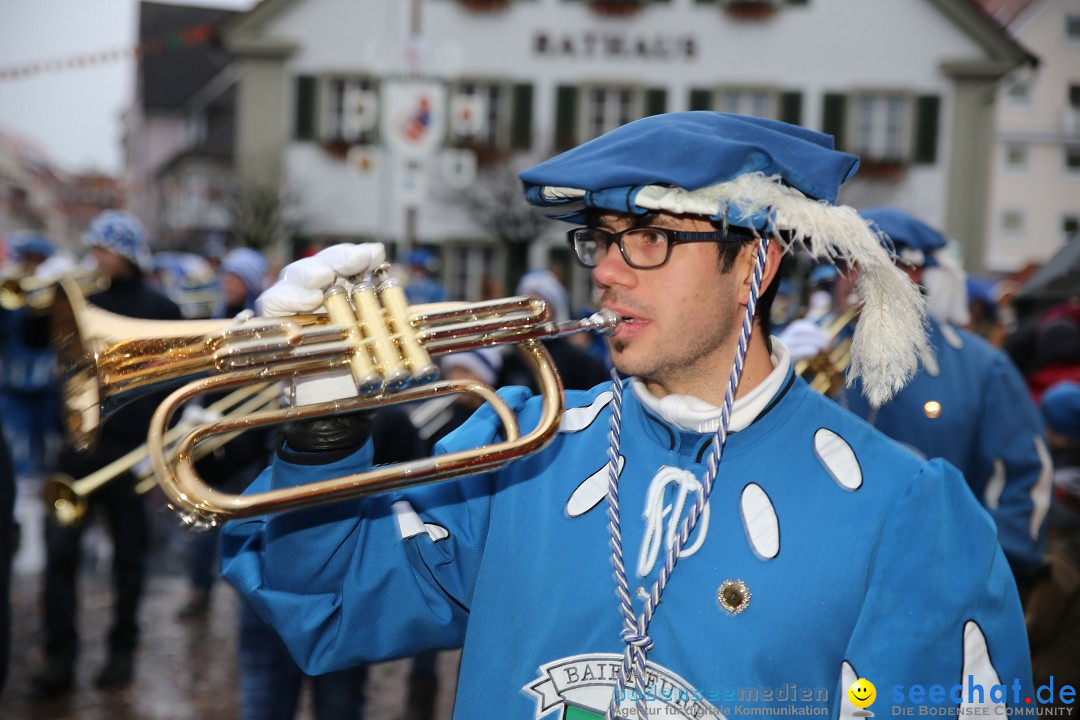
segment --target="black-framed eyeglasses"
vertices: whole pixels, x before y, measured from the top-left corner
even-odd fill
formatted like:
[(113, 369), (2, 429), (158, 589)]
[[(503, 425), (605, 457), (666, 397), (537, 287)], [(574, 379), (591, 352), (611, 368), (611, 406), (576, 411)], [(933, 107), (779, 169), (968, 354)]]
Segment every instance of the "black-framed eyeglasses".
[(739, 241), (753, 239), (752, 235), (732, 229), (726, 231), (706, 231), (688, 232), (656, 227), (629, 228), (618, 232), (610, 232), (591, 227), (579, 227), (568, 231), (568, 241), (573, 249), (580, 264), (588, 268), (594, 268), (602, 262), (611, 244), (617, 244), (623, 258), (629, 266), (638, 269), (650, 269), (662, 266), (668, 262), (673, 245), (684, 243)]

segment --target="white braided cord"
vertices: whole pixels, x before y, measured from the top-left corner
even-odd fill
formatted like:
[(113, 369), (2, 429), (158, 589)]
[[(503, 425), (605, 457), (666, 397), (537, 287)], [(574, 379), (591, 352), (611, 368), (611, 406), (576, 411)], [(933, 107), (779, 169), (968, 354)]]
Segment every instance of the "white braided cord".
[(609, 435), (608, 464), (608, 519), (617, 596), (624, 625), (621, 635), (626, 647), (618, 676), (606, 717), (613, 720), (619, 716), (619, 698), (624, 697), (626, 689), (633, 689), (637, 716), (647, 718), (646, 695), (646, 674), (647, 654), (653, 643), (648, 634), (648, 628), (681, 553), (705, 508), (714, 485), (726, 439), (736, 393), (742, 373), (751, 334), (769, 242), (768, 237), (761, 237), (758, 244), (747, 307), (743, 317), (736, 355), (730, 373), (719, 425), (711, 443), (702, 490), (686, 517), (681, 522), (676, 540), (669, 549), (663, 566), (647, 598), (641, 616), (634, 616), (623, 556), (618, 490), (618, 472), (621, 436), (622, 406), (622, 386), (616, 369), (612, 370), (613, 399)]

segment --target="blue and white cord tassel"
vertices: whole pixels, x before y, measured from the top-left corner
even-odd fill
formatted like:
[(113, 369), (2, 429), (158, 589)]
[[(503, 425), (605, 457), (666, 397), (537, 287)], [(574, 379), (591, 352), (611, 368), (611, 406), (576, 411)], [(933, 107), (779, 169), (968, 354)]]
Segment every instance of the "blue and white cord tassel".
[(632, 691), (637, 716), (647, 718), (646, 693), (646, 674), (647, 654), (653, 643), (648, 633), (649, 625), (681, 553), (705, 509), (714, 485), (726, 439), (736, 393), (742, 373), (751, 334), (769, 242), (767, 236), (759, 239), (747, 308), (743, 318), (735, 359), (730, 373), (719, 425), (710, 447), (702, 490), (689, 512), (680, 524), (678, 534), (652, 587), (640, 617), (634, 613), (624, 564), (618, 491), (618, 485), (622, 408), (622, 384), (617, 372), (612, 370), (613, 397), (609, 436), (608, 463), (608, 519), (617, 597), (624, 623), (622, 638), (626, 646), (622, 664), (607, 714), (609, 720), (619, 717), (619, 699), (625, 697), (628, 690)]

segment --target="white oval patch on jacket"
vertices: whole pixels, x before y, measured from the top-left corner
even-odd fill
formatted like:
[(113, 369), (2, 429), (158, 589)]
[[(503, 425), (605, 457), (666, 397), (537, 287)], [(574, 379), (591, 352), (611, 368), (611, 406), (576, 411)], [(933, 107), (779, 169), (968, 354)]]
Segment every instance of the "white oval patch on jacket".
[(936, 377), (940, 376), (940, 367), (935, 353), (931, 350), (923, 359), (924, 368), (928, 375), (932, 377)]
[[(981, 697), (977, 694), (970, 697), (966, 692), (959, 708), (961, 715), (974, 713), (965, 713), (965, 708), (987, 708), (985, 714), (992, 717), (1004, 714), (1005, 708), (1003, 703), (991, 701), (989, 688), (1001, 684), (999, 675), (991, 661), (985, 637), (977, 623), (970, 620), (965, 623), (963, 630), (963, 644), (964, 652), (962, 678), (967, 678), (971, 685), (980, 685), (987, 690), (986, 695)], [(980, 702), (968, 703), (968, 699), (978, 699)]]
[(846, 660), (842, 662), (841, 669), (840, 692), (841, 705), (839, 713), (839, 720), (850, 720), (863, 717), (854, 715), (858, 709), (851, 702), (847, 692), (848, 688), (860, 678), (851, 664)]
[(588, 407), (576, 407), (567, 409), (564, 413), (560, 425), (559, 432), (571, 433), (580, 431), (590, 426), (605, 407), (611, 402), (614, 394), (610, 391), (602, 392)]
[[(583, 515), (602, 501), (606, 497), (608, 489), (608, 466), (606, 463), (597, 471), (584, 480), (574, 491), (567, 502), (565, 511), (568, 517), (573, 518)], [(618, 459), (617, 475), (621, 475), (626, 459), (620, 455)]]
[(947, 324), (941, 324), (940, 329), (944, 338), (949, 345), (958, 350), (963, 349), (964, 345), (964, 340), (954, 328)]
[(750, 483), (742, 491), (740, 502), (741, 515), (751, 546), (757, 555), (763, 559), (773, 559), (778, 553), (780, 544), (778, 518), (774, 507), (765, 491), (758, 484)]
[(820, 428), (814, 435), (814, 449), (819, 460), (837, 483), (846, 490), (855, 490), (861, 487), (863, 479), (859, 462), (849, 444), (842, 438), (834, 432), (825, 428)]

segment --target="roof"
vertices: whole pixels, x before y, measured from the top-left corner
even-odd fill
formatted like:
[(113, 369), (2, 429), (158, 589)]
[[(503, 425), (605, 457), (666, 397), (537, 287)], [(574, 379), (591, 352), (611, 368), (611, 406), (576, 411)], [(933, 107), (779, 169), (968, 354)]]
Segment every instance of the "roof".
[[(170, 35), (205, 25), (217, 28), (237, 12), (229, 10), (141, 1), (139, 13), (139, 44), (148, 49), (141, 57), (138, 85), (138, 96), (144, 109), (179, 109), (187, 99), (231, 62), (229, 54), (212, 38), (209, 42), (169, 46), (168, 39)], [(154, 50), (156, 44), (160, 49)]]
[(987, 14), (1004, 27), (1008, 26), (1022, 14), (1036, 0), (974, 0), (983, 10)]
[[(983, 7), (983, 3), (994, 2), (1003, 2), (1007, 0), (929, 0), (962, 29), (988, 53), (990, 62), (1004, 63), (1005, 68), (996, 74), (1001, 74), (1010, 69), (1008, 65), (1016, 66), (1023, 64), (1038, 66), (1039, 58), (1025, 47), (996, 19)], [(965, 63), (958, 63), (957, 67), (962, 67)]]

